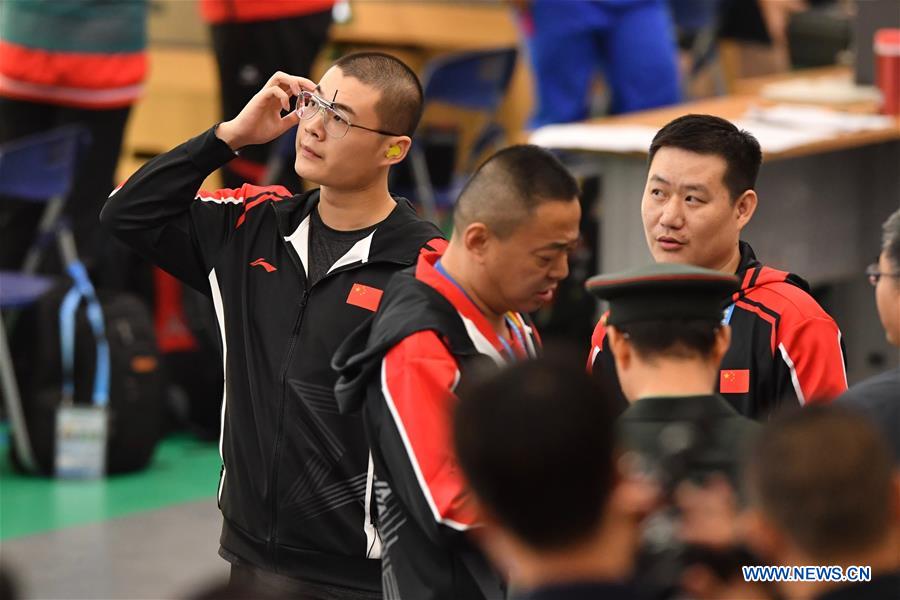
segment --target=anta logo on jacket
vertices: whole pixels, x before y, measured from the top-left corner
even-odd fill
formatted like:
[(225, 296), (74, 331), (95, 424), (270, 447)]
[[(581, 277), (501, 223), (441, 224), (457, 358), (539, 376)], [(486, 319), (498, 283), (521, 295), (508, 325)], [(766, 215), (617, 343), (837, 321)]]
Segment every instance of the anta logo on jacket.
[[(831, 401), (847, 389), (845, 362), (841, 333), (836, 323), (810, 295), (808, 284), (798, 276), (761, 265), (748, 243), (740, 242), (741, 260), (736, 274), (742, 280), (741, 289), (723, 309), (723, 320), (733, 328), (731, 346), (721, 363), (718, 390), (742, 415), (758, 419), (765, 418), (785, 403), (800, 404)], [(593, 334), (589, 366), (611, 380), (617, 391), (619, 386), (605, 334), (604, 322), (602, 318)]]

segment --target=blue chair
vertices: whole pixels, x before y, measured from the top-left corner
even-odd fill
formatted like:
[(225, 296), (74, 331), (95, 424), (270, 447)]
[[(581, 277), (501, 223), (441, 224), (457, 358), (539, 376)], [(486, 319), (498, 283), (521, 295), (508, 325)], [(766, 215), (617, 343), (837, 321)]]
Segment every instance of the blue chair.
[(426, 217), (433, 221), (437, 219), (438, 209), (452, 206), (467, 177), (473, 172), (481, 155), (489, 148), (499, 143), (503, 136), (503, 130), (496, 121), (496, 114), (510, 84), (517, 57), (517, 51), (514, 47), (499, 49), (467, 52), (438, 57), (426, 65), (423, 83), (425, 105), (439, 103), (483, 114), (487, 122), (481, 127), (461, 169), (457, 170), (449, 185), (435, 189), (430, 175), (422, 140), (414, 141), (409, 153), (411, 173), (416, 195)]
[[(23, 308), (40, 298), (54, 283), (55, 279), (35, 274), (42, 252), (50, 241), (57, 241), (60, 252), (66, 265), (77, 259), (73, 238), (60, 217), (73, 180), (80, 148), (88, 141), (89, 135), (83, 127), (72, 125), (19, 139), (0, 146), (0, 196), (8, 197), (46, 205), (41, 218), (34, 241), (27, 252), (20, 271), (0, 271), (0, 310)], [(2, 386), (7, 416), (10, 422), (18, 456), (26, 469), (33, 470), (34, 460), (22, 411), (18, 385), (16, 381), (5, 325), (0, 317), (0, 382)]]

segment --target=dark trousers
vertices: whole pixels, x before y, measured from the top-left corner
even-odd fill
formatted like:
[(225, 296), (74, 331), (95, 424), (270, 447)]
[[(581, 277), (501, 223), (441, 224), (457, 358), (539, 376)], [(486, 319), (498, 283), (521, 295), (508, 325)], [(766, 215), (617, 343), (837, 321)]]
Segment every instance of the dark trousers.
[[(313, 62), (326, 41), (331, 20), (331, 10), (318, 13), (269, 21), (214, 24), (211, 28), (212, 40), (218, 67), (223, 120), (233, 119), (277, 70), (294, 75), (309, 77)], [(237, 188), (244, 184), (278, 183), (295, 191), (299, 190), (299, 182), (293, 168), (294, 162), (293, 144), (285, 148), (286, 154), (280, 157), (281, 166), (273, 181), (263, 181), (270, 159), (278, 148), (275, 141), (264, 145), (252, 146), (242, 150), (241, 155), (221, 169), (224, 187)]]
[[(121, 150), (123, 134), (131, 108), (92, 110), (4, 98), (0, 98), (0, 144), (65, 125), (79, 124), (86, 128), (91, 138), (88, 146), (82, 149), (76, 173), (65, 210), (75, 237), (80, 256), (102, 280), (120, 280), (128, 269), (120, 264), (130, 253), (101, 230), (99, 223), (100, 210), (115, 185), (114, 178)], [(43, 206), (0, 197), (0, 268), (19, 268), (34, 235)], [(49, 248), (44, 256), (50, 258), (49, 263), (58, 267), (54, 248)]]
[(250, 566), (232, 564), (228, 597), (236, 600), (246, 598), (290, 598), (300, 600), (381, 600), (381, 593), (295, 579)]

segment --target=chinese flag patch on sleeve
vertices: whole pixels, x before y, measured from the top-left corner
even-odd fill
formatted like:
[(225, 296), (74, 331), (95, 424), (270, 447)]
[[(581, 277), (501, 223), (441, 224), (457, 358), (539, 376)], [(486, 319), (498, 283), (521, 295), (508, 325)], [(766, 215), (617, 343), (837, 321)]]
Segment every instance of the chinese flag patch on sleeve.
[(377, 310), (383, 293), (382, 290), (358, 283), (354, 283), (347, 298), (346, 303), (363, 308), (373, 312)]
[(720, 376), (719, 389), (720, 393), (744, 393), (749, 392), (750, 376), (750, 371), (747, 369), (740, 369), (736, 370), (720, 370)]

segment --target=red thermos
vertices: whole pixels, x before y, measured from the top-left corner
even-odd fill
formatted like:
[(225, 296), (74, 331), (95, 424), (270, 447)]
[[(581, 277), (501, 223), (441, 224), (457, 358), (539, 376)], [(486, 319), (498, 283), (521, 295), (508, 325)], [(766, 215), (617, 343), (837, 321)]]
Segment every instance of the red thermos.
[(874, 49), (876, 64), (875, 72), (876, 84), (883, 95), (882, 114), (900, 115), (900, 29), (895, 28), (877, 29), (874, 38)]

